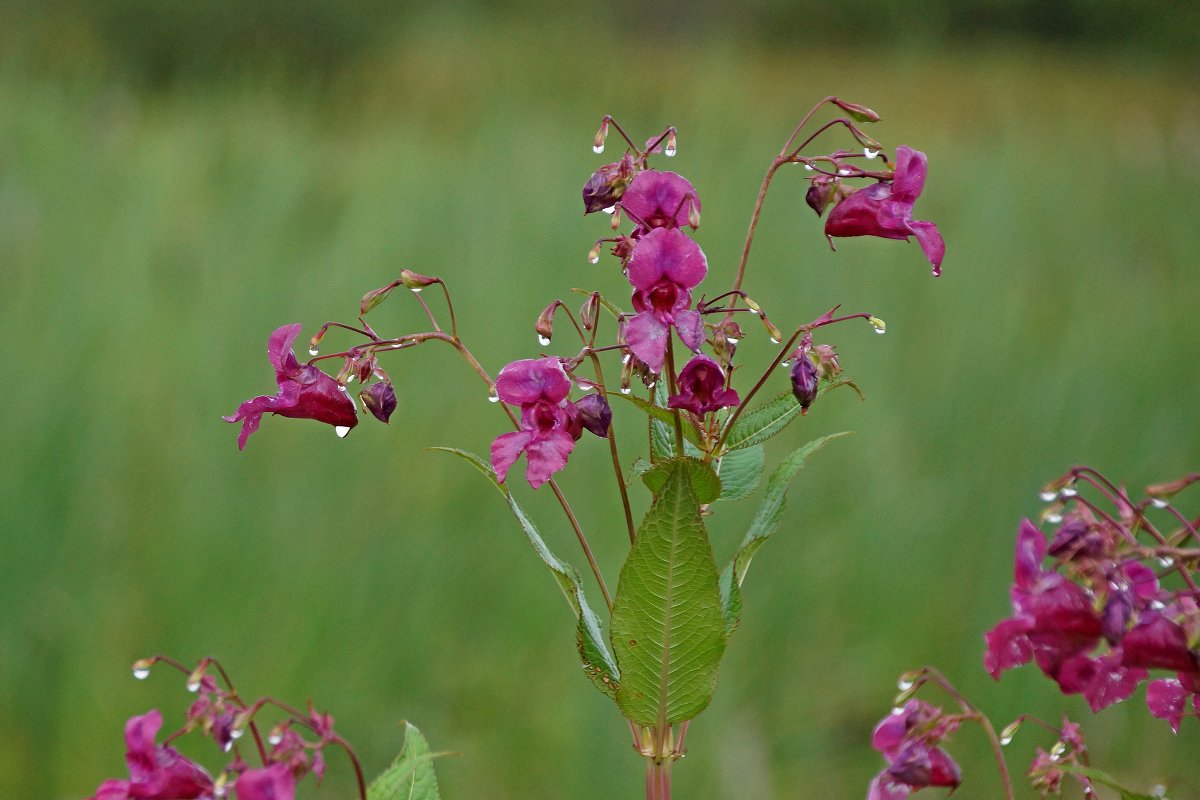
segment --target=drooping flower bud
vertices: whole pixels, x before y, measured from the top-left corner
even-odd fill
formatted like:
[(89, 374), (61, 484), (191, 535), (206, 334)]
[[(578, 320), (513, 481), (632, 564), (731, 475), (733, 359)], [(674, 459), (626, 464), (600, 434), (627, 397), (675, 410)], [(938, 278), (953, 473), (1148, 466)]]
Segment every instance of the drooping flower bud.
[(585, 214), (593, 213), (613, 206), (623, 195), (633, 176), (633, 158), (627, 154), (622, 160), (602, 166), (589, 178), (582, 190), (582, 197), (585, 207)]
[(585, 396), (575, 404), (578, 411), (579, 421), (584, 428), (598, 437), (607, 438), (612, 419), (612, 411), (604, 395), (598, 391)]
[(817, 369), (806, 353), (795, 359), (790, 374), (793, 393), (802, 410), (804, 414), (817, 397), (819, 378)]
[(391, 383), (381, 381), (373, 384), (368, 388), (359, 392), (359, 397), (365, 408), (381, 422), (388, 423), (391, 416), (397, 406), (397, 398)]
[(809, 207), (813, 209), (820, 218), (834, 197), (836, 183), (824, 175), (814, 179), (805, 196), (805, 200)]
[(593, 151), (598, 154), (603, 153), (609, 126), (609, 121), (607, 116), (602, 122), (594, 138)]
[(880, 115), (871, 109), (865, 106), (834, 98), (833, 103), (847, 113), (850, 117), (856, 121), (866, 123), (871, 123), (880, 121)]
[(423, 275), (407, 269), (403, 269), (401, 273), (400, 279), (403, 285), (414, 292), (418, 292), (425, 287), (442, 282), (439, 278)]
[(553, 335), (553, 321), (555, 312), (560, 304), (560, 302), (556, 300), (544, 309), (539, 316), (535, 325), (535, 330), (538, 336), (538, 341), (541, 346), (545, 346), (549, 345)]
[(827, 344), (820, 344), (813, 347), (812, 354), (815, 358), (818, 375), (821, 379), (831, 380), (837, 377), (842, 371), (835, 347)]
[(600, 296), (598, 292), (593, 292), (579, 309), (579, 313), (582, 325), (585, 330), (591, 331), (594, 327), (596, 323), (600, 305)]

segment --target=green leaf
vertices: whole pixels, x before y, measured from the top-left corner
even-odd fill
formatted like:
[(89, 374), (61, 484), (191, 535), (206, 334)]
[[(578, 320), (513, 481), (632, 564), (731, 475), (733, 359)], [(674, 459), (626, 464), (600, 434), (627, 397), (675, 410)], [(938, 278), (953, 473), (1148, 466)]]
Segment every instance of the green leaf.
[(692, 488), (699, 503), (706, 504), (714, 501), (722, 494), (722, 483), (709, 465), (693, 457), (686, 457), (682, 459), (674, 459), (660, 462), (641, 474), (642, 480), (654, 495), (658, 496), (669, 479), (672, 472), (679, 464), (683, 464), (687, 471)]
[(721, 482), (722, 490), (719, 499), (730, 501), (743, 499), (755, 490), (760, 482), (765, 460), (764, 448), (759, 445), (728, 452), (718, 463), (718, 474)]
[(786, 426), (800, 415), (801, 407), (791, 392), (786, 392), (754, 410), (742, 414), (734, 423), (725, 441), (725, 445), (730, 451), (751, 447), (765, 441), (783, 430)]
[(833, 440), (850, 434), (842, 431), (814, 440), (797, 449), (778, 466), (769, 479), (763, 499), (746, 535), (733, 558), (720, 575), (720, 593), (725, 622), (726, 635), (732, 634), (739, 622), (742, 603), (740, 588), (752, 559), (756, 552), (778, 527), (785, 505), (787, 489), (793, 477), (804, 465), (808, 457)]
[(715, 561), (700, 515), (699, 501), (690, 476), (695, 473), (685, 460), (673, 460), (664, 484), (638, 530), (636, 541), (622, 569), (613, 611), (612, 644), (622, 672), (616, 699), (624, 715), (638, 725), (665, 725), (692, 719), (708, 705), (715, 687), (717, 669), (726, 644)]
[(455, 448), (434, 447), (430, 449), (451, 453), (465, 459), (483, 473), (501, 493), (512, 512), (520, 524), (530, 544), (539, 557), (552, 573), (577, 619), (576, 643), (585, 673), (597, 688), (610, 697), (615, 698), (620, 679), (617, 663), (605, 643), (599, 619), (587, 603), (579, 573), (573, 566), (557, 557), (547, 546), (531, 520), (527, 517), (504, 484), (499, 483), (490, 465), (475, 454)]
[(367, 800), (440, 800), (437, 782), (432, 762), (436, 755), (431, 753), (427, 741), (415, 726), (405, 721), (405, 737), (403, 747), (395, 762), (372, 782), (368, 789)]

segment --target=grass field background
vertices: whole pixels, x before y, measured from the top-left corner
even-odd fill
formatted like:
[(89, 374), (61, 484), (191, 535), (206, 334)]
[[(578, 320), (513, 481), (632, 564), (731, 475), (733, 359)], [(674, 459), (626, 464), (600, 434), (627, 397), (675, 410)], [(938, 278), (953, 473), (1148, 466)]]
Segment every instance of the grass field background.
[[(860, 797), (880, 764), (868, 741), (902, 670), (933, 662), (1001, 724), (1022, 710), (1084, 719), (1096, 762), (1143, 788), (1165, 781), (1179, 798), (1200, 797), (1194, 720), (1176, 737), (1146, 713), (1143, 694), (1092, 719), (1079, 697), (1064, 700), (1030, 667), (993, 682), (981, 669), (982, 633), (1006, 614), (1013, 537), (1020, 518), (1039, 512), (1038, 487), (1073, 463), (1089, 463), (1136, 488), (1198, 468), (1196, 307), (1200, 292), (1200, 91), (1172, 64), (1011, 45), (972, 49), (746, 49), (714, 39), (703, 47), (570, 29), (553, 36), (516, 24), (472, 33), (434, 26), (318, 83), (254, 70), (147, 90), (99, 57), (67, 67), (16, 54), (0, 62), (0, 321), (7, 377), (0, 449), (0, 796), (79, 798), (122, 770), (122, 722), (154, 706), (178, 725), (190, 696), (164, 669), (137, 683), (127, 667), (145, 654), (219, 655), (245, 691), (328, 708), (375, 773), (396, 753), (401, 718), (419, 724), (436, 748), (462, 754), (439, 762), (445, 798), (635, 797), (642, 771), (617, 712), (578, 672), (569, 612), (494, 492), (466, 464), (424, 448), (439, 444), (483, 452), (506, 423), (465, 365), (434, 345), (390, 358), (401, 405), (388, 428), (367, 420), (344, 441), (318, 424), (269, 417), (241, 455), (221, 415), (274, 386), (264, 342), (277, 325), (353, 319), (359, 297), (410, 267), (450, 283), (464, 338), (489, 369), (538, 353), (532, 323), (546, 303), (580, 285), (621, 298), (625, 284), (609, 258), (592, 267), (584, 257), (605, 222), (580, 216), (579, 188), (602, 159), (589, 151), (596, 124), (608, 112), (642, 138), (676, 124), (681, 152), (669, 165), (695, 182), (705, 207), (698, 239), (710, 259), (709, 294), (730, 281), (761, 174), (805, 108), (830, 92), (870, 105), (884, 115), (875, 137), (928, 152), (931, 172), (916, 217), (937, 221), (948, 243), (944, 278), (932, 279), (916, 245), (856, 238), (829, 252), (798, 175), (782, 174), (768, 198), (745, 286), (782, 326), (802, 323), (837, 303), (885, 318), (889, 334), (843, 325), (828, 335), (868, 399), (833, 393), (777, 441), (774, 460), (809, 438), (849, 428), (857, 434), (822, 451), (797, 480), (783, 527), (750, 570), (742, 626), (729, 646), (714, 704), (693, 724), (674, 785), (679, 798)], [(613, 586), (627, 545), (604, 447), (584, 440), (562, 478)], [(963, 797), (998, 796), (982, 735), (964, 729), (950, 747), (967, 769)], [(581, 566), (579, 551), (545, 493), (517, 490), (558, 553)], [(752, 498), (710, 520), (719, 562), (727, 559), (755, 507)], [(398, 295), (376, 313), (382, 332), (421, 325), (411, 297)], [(638, 418), (617, 408), (625, 462), (637, 455)], [(322, 797), (351, 796), (351, 772), (335, 759)], [(1033, 733), (1008, 748), (1018, 774), (1040, 741)], [(767, 357), (766, 334), (748, 327), (747, 359)]]

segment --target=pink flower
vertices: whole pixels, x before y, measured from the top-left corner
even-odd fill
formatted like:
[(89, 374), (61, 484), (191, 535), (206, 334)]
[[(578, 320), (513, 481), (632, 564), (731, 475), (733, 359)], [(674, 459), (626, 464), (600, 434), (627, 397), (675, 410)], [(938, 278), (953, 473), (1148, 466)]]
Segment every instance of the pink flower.
[(957, 727), (957, 721), (943, 716), (941, 710), (922, 701), (913, 699), (880, 721), (872, 735), (872, 746), (883, 755), (888, 765), (871, 781), (866, 800), (903, 800), (914, 790), (926, 787), (945, 787), (956, 788), (961, 782), (961, 771), (957, 763), (937, 744)]
[(698, 215), (700, 204), (694, 185), (677, 173), (654, 170), (645, 170), (636, 175), (620, 197), (620, 205), (643, 232), (660, 227), (680, 228), (690, 224), (690, 213), (693, 209)]
[(358, 423), (357, 412), (353, 401), (339, 383), (316, 367), (298, 362), (290, 346), (303, 327), (298, 323), (277, 328), (270, 337), (268, 345), (268, 357), (275, 369), (279, 392), (274, 396), (260, 396), (241, 403), (233, 416), (222, 417), (229, 423), (243, 422), (238, 439), (239, 449), (244, 449), (249, 436), (258, 429), (263, 413), (270, 413), (286, 417), (312, 419), (341, 428), (350, 429)]
[(126, 758), (130, 780), (108, 780), (101, 784), (91, 800), (212, 800), (214, 793), (213, 781), (204, 769), (181, 755), (171, 747), (155, 744), (155, 738), (162, 725), (162, 717), (159, 711), (151, 710), (148, 714), (132, 718), (126, 723), (125, 734), (127, 749)]
[(527, 460), (526, 478), (535, 489), (547, 481), (551, 475), (563, 468), (581, 432), (578, 412), (567, 399), (572, 383), (556, 357), (514, 361), (503, 368), (496, 379), (496, 389), (501, 401), (521, 407), (520, 430), (496, 437), (491, 447), (491, 461), (499, 481), (503, 483), (510, 468), (521, 454), (525, 453)]
[(892, 179), (859, 189), (836, 206), (826, 219), (825, 234), (830, 237), (876, 236), (884, 238), (905, 240), (915, 235), (927, 258), (933, 266), (933, 275), (940, 275), (945, 249), (944, 241), (933, 222), (912, 220), (913, 205), (922, 191), (927, 171), (927, 159), (924, 153), (902, 145), (896, 152), (896, 165)]
[(239, 777), (233, 786), (238, 800), (293, 800), (295, 793), (295, 779), (291, 769), (286, 763), (274, 763), (266, 767), (248, 770)]
[[(1184, 714), (1200, 716), (1200, 675), (1193, 673), (1177, 673), (1177, 679), (1161, 679), (1150, 682), (1147, 687), (1147, 702), (1149, 710), (1154, 717), (1168, 720), (1174, 733), (1178, 732)], [(1186, 712), (1186, 704), (1191, 699), (1192, 711)]]
[(698, 350), (704, 332), (700, 314), (690, 309), (692, 289), (702, 281), (707, 273), (707, 262), (703, 252), (695, 242), (676, 228), (655, 228), (641, 238), (635, 247), (627, 265), (628, 276), (635, 289), (632, 301), (637, 314), (627, 322), (625, 330), (626, 340), (634, 354), (655, 373), (661, 372), (671, 327), (675, 328), (684, 344), (694, 351)]
[(668, 398), (668, 407), (688, 410), (697, 415), (701, 415), (725, 407), (737, 406), (741, 401), (735, 390), (725, 388), (725, 376), (719, 364), (708, 356), (700, 355), (691, 359), (680, 372), (678, 381), (679, 393)]

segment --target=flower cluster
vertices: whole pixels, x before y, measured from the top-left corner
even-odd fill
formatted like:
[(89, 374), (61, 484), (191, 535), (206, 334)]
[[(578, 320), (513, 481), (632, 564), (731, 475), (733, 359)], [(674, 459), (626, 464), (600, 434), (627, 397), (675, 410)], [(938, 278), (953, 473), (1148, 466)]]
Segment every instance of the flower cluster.
[(884, 756), (888, 766), (874, 777), (868, 789), (867, 800), (904, 800), (912, 791), (927, 787), (950, 787), (953, 791), (961, 782), (961, 771), (957, 763), (937, 744), (956, 730), (961, 720), (959, 716), (943, 714), (942, 710), (917, 699), (910, 699), (902, 708), (896, 708), (876, 726), (872, 736), (872, 746)]
[[(1179, 529), (1164, 534), (1147, 519), (1146, 508), (1168, 502), (1148, 499), (1135, 505), (1121, 490), (1084, 467), (1069, 474), (1069, 482), (1045, 494), (1054, 504), (1048, 516), (1059, 525), (1049, 540), (1030, 520), (1023, 521), (1018, 532), (1011, 594), (1013, 614), (986, 634), (985, 666), (996, 679), (1004, 670), (1032, 661), (1067, 694), (1082, 693), (1094, 711), (1129, 697), (1153, 669), (1171, 670), (1176, 676), (1153, 681), (1148, 688), (1147, 700), (1152, 714), (1168, 720), (1176, 731), (1184, 714), (1200, 712), (1200, 594), (1192, 575), (1200, 551), (1182, 545), (1200, 542), (1186, 516), (1178, 515)], [(1081, 496), (1073, 483), (1079, 475), (1095, 483), (1117, 507), (1112, 515)], [(1172, 589), (1164, 581), (1174, 574), (1183, 585)], [(1153, 544), (1141, 544), (1138, 534), (1153, 539)]]
[[(346, 748), (357, 768), (357, 759), (333, 729), (333, 718), (310, 707), (306, 714), (268, 697), (247, 706), (232, 687), (223, 688), (205, 670), (216, 662), (205, 658), (196, 669), (189, 672), (184, 666), (163, 656), (138, 662), (134, 667), (135, 677), (146, 678), (153, 663), (164, 663), (188, 674), (187, 688), (200, 696), (189, 707), (186, 725), (161, 744), (155, 741), (164, 721), (158, 709), (130, 719), (125, 726), (126, 756), (129, 779), (109, 779), (100, 784), (91, 800), (217, 800), (227, 796), (230, 786), (237, 800), (294, 800), (297, 782), (311, 773), (319, 783), (325, 772), (324, 746), (334, 743)], [(185, 757), (167, 743), (193, 731), (213, 740), (231, 759), (214, 778), (203, 766)], [(264, 745), (255, 717), (258, 711), (269, 704), (286, 712), (287, 718), (273, 727)], [(252, 767), (244, 760), (238, 744), (247, 730), (252, 732), (253, 747), (262, 766)], [(296, 726), (304, 728), (314, 737), (308, 740), (297, 733)]]

